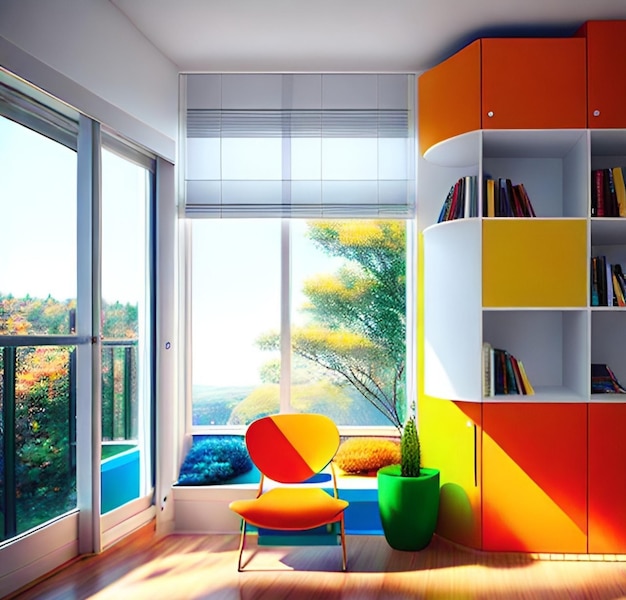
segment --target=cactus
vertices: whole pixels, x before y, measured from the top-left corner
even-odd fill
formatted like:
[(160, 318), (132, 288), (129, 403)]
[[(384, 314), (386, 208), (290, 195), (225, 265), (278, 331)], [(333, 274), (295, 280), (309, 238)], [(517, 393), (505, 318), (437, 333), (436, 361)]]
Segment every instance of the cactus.
[(419, 438), (414, 417), (410, 417), (405, 424), (401, 439), (401, 475), (405, 477), (418, 477), (420, 474), (421, 460), (421, 452)]

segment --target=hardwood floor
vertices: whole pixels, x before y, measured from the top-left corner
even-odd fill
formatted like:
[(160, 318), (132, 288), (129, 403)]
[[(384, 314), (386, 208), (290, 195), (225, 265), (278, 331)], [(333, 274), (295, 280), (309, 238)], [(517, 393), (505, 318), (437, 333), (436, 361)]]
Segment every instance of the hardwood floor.
[(348, 536), (348, 573), (341, 573), (340, 547), (257, 548), (254, 540), (244, 555), (247, 570), (239, 574), (236, 568), (238, 536), (178, 534), (160, 538), (153, 537), (151, 530), (143, 530), (98, 556), (80, 559), (12, 598), (22, 600), (78, 600), (86, 598), (97, 600), (143, 600), (214, 599), (269, 600), (400, 599), (430, 598), (459, 600), (472, 598), (499, 599), (587, 599), (610, 600), (626, 598), (626, 562), (587, 560), (537, 560), (525, 555), (481, 553), (461, 548), (436, 537), (425, 550), (416, 553), (393, 551), (382, 536)]

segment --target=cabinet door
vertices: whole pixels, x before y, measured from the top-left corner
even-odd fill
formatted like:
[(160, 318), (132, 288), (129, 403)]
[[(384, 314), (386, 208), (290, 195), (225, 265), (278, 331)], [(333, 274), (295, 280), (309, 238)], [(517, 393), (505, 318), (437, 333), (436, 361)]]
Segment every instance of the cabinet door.
[(483, 549), (491, 551), (510, 551), (560, 553), (585, 553), (587, 548), (587, 510), (586, 503), (587, 465), (587, 404), (531, 403), (507, 403), (483, 405)]
[(587, 232), (585, 219), (557, 220), (521, 219), (491, 219), (483, 221), (483, 266), (482, 279), (484, 307), (584, 307), (587, 303)]
[(477, 40), (443, 62), (418, 77), (418, 120), (419, 150), (421, 154), (438, 142), (466, 132), (480, 129), (480, 41)]
[(580, 38), (496, 38), (482, 40), (482, 129), (525, 129), (586, 128), (585, 40)]
[(481, 490), (480, 486), (481, 426), (482, 405), (478, 403), (462, 402), (454, 402), (421, 395), (418, 407), (418, 418), (423, 466), (440, 469), (440, 502), (438, 522), (436, 532), (442, 537), (463, 545), (479, 549), (481, 545)]
[(587, 84), (588, 104), (587, 127), (592, 128), (619, 128), (626, 127), (626, 113), (624, 109), (626, 102), (626, 78), (624, 74), (626, 70), (626, 21), (589, 21), (577, 33), (587, 38)]
[(589, 404), (589, 540), (588, 553), (626, 553), (626, 479), (624, 475), (624, 466), (626, 462), (626, 437), (624, 433), (626, 426), (626, 404)]

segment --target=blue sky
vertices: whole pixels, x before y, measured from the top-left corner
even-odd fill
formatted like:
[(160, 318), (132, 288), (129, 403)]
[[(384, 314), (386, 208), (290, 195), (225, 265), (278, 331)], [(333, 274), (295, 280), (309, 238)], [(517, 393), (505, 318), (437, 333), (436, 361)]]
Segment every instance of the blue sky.
[[(0, 117), (0, 239), (2, 247), (0, 254), (0, 293), (44, 298), (49, 295), (60, 301), (76, 297), (76, 188), (77, 172), (75, 152), (7, 119)], [(103, 151), (103, 296), (107, 301), (138, 302), (142, 287), (143, 261), (136, 259), (144, 254), (141, 232), (143, 224), (141, 206), (146, 190), (145, 170), (107, 151)]]

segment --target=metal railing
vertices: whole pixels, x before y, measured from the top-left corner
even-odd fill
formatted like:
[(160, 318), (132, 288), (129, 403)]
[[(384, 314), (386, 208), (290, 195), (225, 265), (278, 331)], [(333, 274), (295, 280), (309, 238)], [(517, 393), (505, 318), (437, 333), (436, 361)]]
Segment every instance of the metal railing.
[[(21, 337), (3, 336), (0, 340), (0, 509), (0, 541), (13, 537), (25, 529), (18, 525), (18, 503), (27, 504), (30, 492), (26, 491), (27, 483), (32, 484), (32, 473), (39, 461), (46, 461), (42, 448), (50, 448), (49, 452), (56, 458), (61, 454), (63, 463), (59, 470), (75, 483), (76, 452), (76, 344), (81, 342), (74, 336), (37, 336)], [(137, 438), (138, 424), (137, 369), (138, 357), (138, 339), (120, 339), (116, 340), (102, 340), (102, 440), (131, 440)], [(31, 349), (35, 351), (42, 347), (67, 348), (67, 363), (63, 364), (64, 377), (51, 377), (54, 373), (47, 372), (48, 381), (55, 381), (54, 388), (51, 383), (48, 391), (29, 396), (29, 389), (25, 382), (32, 381), (33, 375), (20, 364), (20, 351)], [(47, 410), (45, 393), (65, 395), (60, 404), (65, 416), (60, 416), (46, 429), (39, 429), (38, 421)], [(40, 489), (36, 498), (33, 494), (31, 511), (41, 512), (41, 523), (58, 515), (47, 513), (47, 493), (42, 496)], [(52, 440), (66, 440), (61, 447), (53, 447)]]

